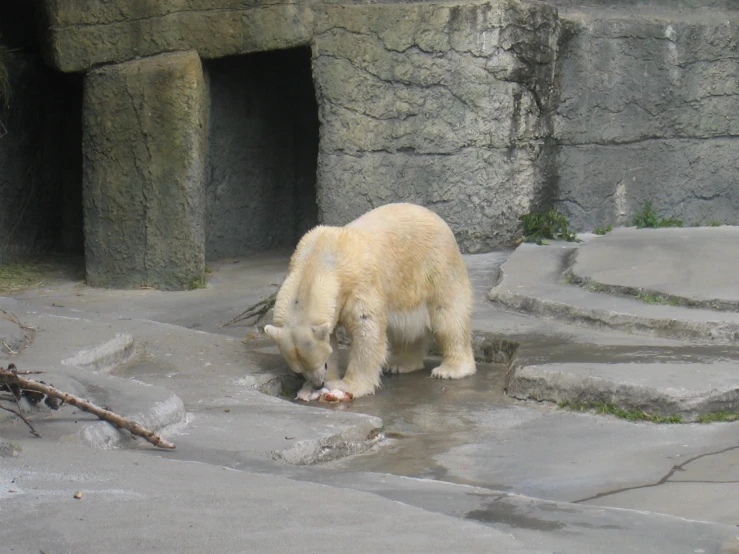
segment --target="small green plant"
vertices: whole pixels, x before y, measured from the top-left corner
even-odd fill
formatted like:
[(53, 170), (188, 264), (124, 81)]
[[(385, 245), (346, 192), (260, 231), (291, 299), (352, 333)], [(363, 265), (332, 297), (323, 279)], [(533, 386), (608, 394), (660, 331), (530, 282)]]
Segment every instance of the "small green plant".
[(722, 410), (714, 413), (703, 414), (698, 418), (699, 423), (708, 423), (721, 421), (722, 422), (729, 422), (739, 420), (739, 413), (726, 410)]
[(680, 415), (666, 416), (649, 414), (641, 410), (624, 410), (613, 405), (604, 402), (596, 403), (586, 403), (579, 401), (563, 401), (558, 403), (559, 408), (568, 409), (575, 411), (592, 411), (599, 414), (609, 414), (630, 421), (649, 421), (655, 423), (669, 423), (671, 424), (682, 423), (682, 418)]
[(714, 227), (716, 227), (721, 226), (721, 222), (717, 220), (713, 220), (709, 222), (709, 226)]
[(651, 304), (663, 304), (676, 306), (681, 304), (680, 299), (678, 298), (667, 295), (657, 294), (645, 291), (641, 291), (636, 294), (635, 298), (643, 302)]
[(595, 228), (593, 232), (598, 235), (604, 235), (608, 233), (613, 230), (613, 226), (610, 224), (604, 227), (599, 227)]
[(559, 239), (571, 242), (577, 240), (576, 234), (569, 226), (568, 218), (553, 208), (545, 212), (533, 212), (519, 216), (523, 228), (524, 242), (534, 242), (540, 245), (547, 244), (549, 240)]
[(189, 290), (203, 289), (207, 287), (206, 276), (201, 276), (203, 277), (195, 278), (191, 279), (188, 285)]
[(656, 213), (651, 203), (652, 202), (646, 202), (641, 210), (634, 215), (633, 224), (639, 228), (681, 227), (683, 227), (683, 221), (676, 218), (660, 218)]

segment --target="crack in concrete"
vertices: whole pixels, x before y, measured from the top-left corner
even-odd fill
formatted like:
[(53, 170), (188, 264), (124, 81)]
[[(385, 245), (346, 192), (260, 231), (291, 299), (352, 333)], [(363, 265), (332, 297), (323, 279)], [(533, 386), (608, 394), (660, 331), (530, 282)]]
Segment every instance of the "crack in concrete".
[(623, 140), (607, 140), (587, 142), (573, 142), (558, 140), (557, 147), (573, 147), (575, 148), (597, 146), (626, 146), (635, 145), (647, 142), (656, 142), (660, 141), (667, 142), (687, 142), (702, 141), (721, 140), (730, 141), (739, 139), (739, 135), (726, 135), (700, 136), (661, 136), (656, 135), (639, 138)]
[[(669, 482), (674, 483), (688, 483), (693, 481), (670, 481), (670, 479), (677, 471), (686, 471), (685, 467), (689, 464), (700, 459), (711, 456), (722, 454), (734, 450), (739, 449), (739, 445), (712, 452), (706, 453), (695, 456), (678, 465), (674, 465), (661, 479), (654, 483), (621, 488), (603, 492), (581, 499), (572, 501), (575, 504), (582, 503), (629, 491), (657, 487)], [(734, 483), (739, 481), (727, 481), (724, 483)], [(695, 481), (694, 482), (699, 483), (703, 481)], [(720, 480), (715, 483), (722, 483)]]

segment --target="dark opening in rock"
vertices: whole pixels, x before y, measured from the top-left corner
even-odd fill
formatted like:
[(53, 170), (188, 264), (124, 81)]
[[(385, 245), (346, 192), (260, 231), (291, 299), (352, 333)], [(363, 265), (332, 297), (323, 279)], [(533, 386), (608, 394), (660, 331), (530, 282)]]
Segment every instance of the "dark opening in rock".
[(208, 156), (206, 178), (206, 259), (242, 256), (261, 251), (294, 247), (302, 234), (317, 223), (316, 178), (318, 143), (318, 125), (317, 106), (311, 72), (311, 51), (307, 47), (280, 51), (266, 52), (205, 61), (204, 66), (209, 77), (211, 99)]
[(0, 263), (19, 258), (60, 253), (82, 255), (84, 251), (82, 211), (82, 178), (81, 127), (82, 75), (55, 72), (44, 64), (39, 53), (32, 3), (14, 1), (0, 4), (0, 38), (0, 47), (4, 48), (0, 61), (7, 71), (9, 96), (0, 101)]

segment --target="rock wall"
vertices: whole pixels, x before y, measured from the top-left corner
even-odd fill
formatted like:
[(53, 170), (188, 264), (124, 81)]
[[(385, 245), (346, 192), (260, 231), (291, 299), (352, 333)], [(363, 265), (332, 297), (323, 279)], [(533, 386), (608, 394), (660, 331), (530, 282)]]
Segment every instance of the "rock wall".
[[(184, 287), (202, 271), (203, 257), (239, 256), (263, 249), (289, 247), (315, 220), (341, 225), (374, 206), (399, 200), (426, 204), (448, 220), (465, 251), (477, 252), (508, 244), (519, 235), (518, 215), (553, 204), (567, 212), (577, 230), (627, 222), (648, 199), (661, 214), (692, 222), (736, 222), (739, 218), (737, 135), (739, 11), (734, 0), (553, 0), (547, 3), (512, 0), (468, 3), (400, 2), (396, 3), (247, 1), (167, 0), (43, 0), (42, 41), (47, 62), (61, 72), (86, 72), (85, 205), (88, 272), (110, 286), (154, 285), (169, 288)], [(34, 87), (10, 121), (30, 134), (11, 146), (0, 141), (0, 192), (8, 192), (0, 209), (0, 233), (16, 252), (28, 251), (69, 229), (68, 244), (79, 244), (69, 208), (65, 223), (39, 226), (72, 188), (35, 198), (36, 182), (46, 191), (64, 164), (39, 155), (75, 160), (70, 140), (56, 141), (50, 122), (61, 121), (58, 105), (48, 109), (48, 123), (33, 122), (33, 105), (47, 106), (50, 94)], [(181, 95), (196, 94), (197, 102), (187, 103), (164, 83), (173, 73), (145, 69), (162, 56), (184, 56), (205, 63), (205, 73)], [(9, 231), (8, 213), (22, 213), (23, 239)], [(246, 54), (287, 49), (295, 51), (240, 57)], [(306, 52), (312, 50), (312, 91)], [(79, 131), (60, 123), (65, 138)], [(76, 107), (62, 108), (73, 121)], [(112, 237), (127, 236), (125, 249)], [(29, 167), (36, 167), (44, 177), (31, 176)]]
[(210, 128), (208, 136), (208, 160), (206, 172), (206, 255), (208, 259), (241, 256), (270, 249), (288, 249), (294, 247), (301, 236), (318, 222), (316, 199), (316, 171), (318, 144), (318, 123), (316, 101), (311, 72), (311, 53), (309, 48), (303, 48), (230, 57), (206, 62), (205, 67), (210, 81)]
[(553, 77), (559, 26), (555, 11), (547, 6), (502, 2), (492, 4), (451, 6), (430, 4), (353, 6), (325, 10), (318, 15), (315, 34), (314, 71), (322, 125), (319, 158), (318, 198), (321, 221), (331, 224), (344, 224), (369, 209), (389, 202), (404, 201), (428, 205), (449, 222), (463, 250), (470, 252), (484, 251), (511, 241), (517, 233), (517, 216), (541, 204), (546, 195), (549, 168)]
[(659, 214), (681, 218), (686, 224), (715, 222), (736, 223), (739, 217), (739, 120), (735, 116), (739, 111), (739, 14), (711, 12), (673, 14), (657, 10), (644, 14), (638, 19), (627, 13), (592, 11), (566, 14), (566, 38), (561, 48), (561, 97), (554, 120), (558, 146), (559, 190), (558, 205), (568, 214), (575, 227), (583, 231), (607, 224), (630, 224), (634, 213), (650, 200)]

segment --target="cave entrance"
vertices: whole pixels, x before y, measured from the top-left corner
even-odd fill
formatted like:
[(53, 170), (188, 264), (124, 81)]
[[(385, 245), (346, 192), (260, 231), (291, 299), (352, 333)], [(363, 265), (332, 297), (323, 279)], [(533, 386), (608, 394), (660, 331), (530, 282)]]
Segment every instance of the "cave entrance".
[(53, 70), (43, 63), (36, 25), (36, 3), (19, 0), (10, 0), (0, 5), (0, 64), (4, 65), (7, 85), (0, 103), (0, 231), (0, 263), (39, 259), (55, 259), (62, 255), (65, 261), (82, 269), (84, 265), (84, 244), (82, 210), (82, 127), (81, 121), (83, 78), (80, 74), (64, 74)]
[(311, 69), (311, 51), (308, 46), (293, 49), (241, 55), (205, 61), (204, 66), (209, 79), (211, 105), (210, 110), (206, 180), (206, 259), (213, 260), (248, 255), (269, 250), (292, 249), (304, 232), (317, 224), (316, 181), (319, 122)]

